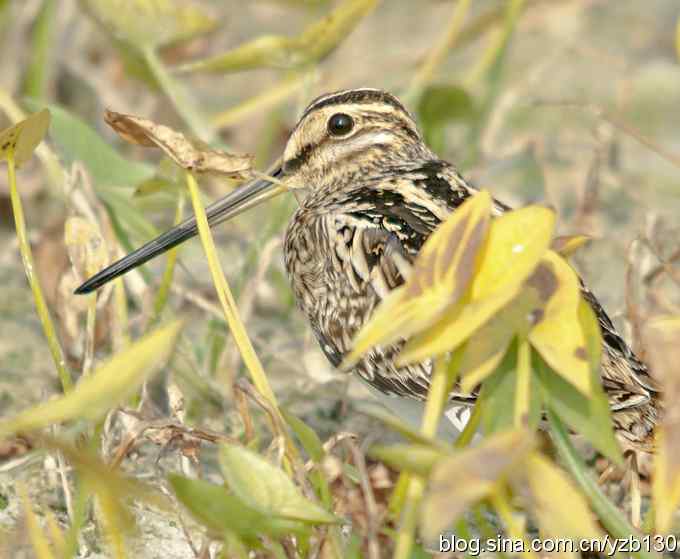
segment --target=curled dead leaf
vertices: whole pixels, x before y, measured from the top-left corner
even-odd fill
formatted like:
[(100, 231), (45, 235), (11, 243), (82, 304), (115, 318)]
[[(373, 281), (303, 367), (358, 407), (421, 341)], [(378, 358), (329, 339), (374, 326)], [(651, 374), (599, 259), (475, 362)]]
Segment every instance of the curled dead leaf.
[(190, 140), (183, 134), (168, 127), (138, 116), (123, 114), (112, 111), (106, 109), (105, 120), (122, 138), (131, 143), (149, 147), (157, 147), (161, 149), (178, 165), (186, 170), (198, 173), (214, 173), (224, 175), (231, 178), (244, 179), (251, 177), (253, 155), (234, 154), (200, 145)]

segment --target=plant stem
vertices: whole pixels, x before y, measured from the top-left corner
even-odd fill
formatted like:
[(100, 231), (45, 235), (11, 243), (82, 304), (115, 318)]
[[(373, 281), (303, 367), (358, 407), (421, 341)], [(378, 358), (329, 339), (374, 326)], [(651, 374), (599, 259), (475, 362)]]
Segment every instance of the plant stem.
[(153, 48), (148, 48), (143, 50), (143, 57), (155, 79), (178, 113), (190, 128), (192, 133), (200, 139), (209, 143), (215, 140), (215, 130), (208, 121), (200, 112), (195, 105), (193, 100), (188, 96), (182, 85), (175, 81), (168, 71), (156, 52)]
[[(432, 378), (421, 426), (421, 433), (427, 437), (434, 438), (455, 376), (449, 373), (449, 369), (457, 372), (462, 351), (457, 350), (451, 358), (452, 363), (450, 368), (445, 358), (441, 357), (435, 360)], [(402, 510), (401, 521), (394, 553), (394, 559), (408, 559), (414, 542), (417, 522), (417, 515), (425, 486), (425, 480), (420, 476), (412, 474), (409, 479), (405, 502)]]
[[(640, 539), (642, 535), (629, 524), (622, 513), (603, 493), (595, 480), (588, 471), (586, 466), (570, 441), (569, 436), (563, 424), (557, 415), (551, 410), (547, 408), (547, 414), (551, 429), (552, 438), (558, 453), (566, 467), (570, 472), (574, 480), (580, 487), (588, 499), (594, 511), (603, 525), (611, 535), (617, 538), (627, 538), (631, 536)], [(651, 559), (659, 555), (643, 550), (630, 554), (641, 559)]]
[(67, 367), (62, 348), (60, 344), (38, 279), (35, 273), (35, 268), (30, 243), (28, 238), (21, 199), (17, 189), (15, 167), (14, 154), (10, 152), (7, 159), (11, 201), (15, 222), (16, 230), (25, 271), (30, 286), (32, 291), (36, 307), (48, 344), (64, 393), (68, 392), (73, 386), (72, 376)]
[[(175, 266), (178, 252), (178, 247), (174, 247), (168, 251), (167, 255), (166, 264), (160, 286), (155, 298), (153, 308), (153, 313), (152, 324), (156, 324), (159, 320), (167, 302), (170, 289), (174, 275)], [(175, 226), (181, 222), (184, 211), (185, 199), (185, 194), (179, 191), (178, 196), (174, 221)]]
[(531, 348), (527, 339), (523, 337), (520, 337), (517, 350), (517, 368), (516, 391), (514, 411), (514, 426), (520, 429), (524, 428), (528, 425), (531, 393), (530, 394), (531, 371)]
[(452, 16), (446, 29), (439, 41), (428, 54), (426, 59), (412, 80), (408, 91), (404, 97), (411, 99), (417, 98), (422, 90), (431, 80), (435, 70), (442, 63), (450, 49), (454, 46), (458, 37), (470, 5), (470, 0), (458, 0), (455, 5)]
[(507, 496), (507, 487), (501, 486), (490, 495), (490, 500), (494, 508), (503, 522), (510, 537), (516, 540), (522, 540), (525, 544), (524, 548), (528, 551), (523, 554), (528, 557), (537, 557), (530, 549), (523, 524), (515, 519), (514, 512)]
[(233, 335), (244, 362), (249, 371), (254, 384), (257, 389), (269, 402), (273, 411), (278, 417), (282, 425), (286, 424), (280, 413), (274, 393), (248, 336), (245, 327), (238, 314), (237, 307), (230, 289), (225, 279), (212, 236), (195, 178), (191, 173), (186, 172), (186, 180), (197, 223), (199, 234), (207, 259), (213, 281), (229, 327)]

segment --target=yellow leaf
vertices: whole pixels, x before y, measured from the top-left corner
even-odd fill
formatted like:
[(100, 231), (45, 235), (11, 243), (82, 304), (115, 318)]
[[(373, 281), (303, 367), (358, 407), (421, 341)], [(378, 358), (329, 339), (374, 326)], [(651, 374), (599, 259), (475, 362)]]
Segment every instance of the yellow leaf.
[(109, 260), (106, 244), (96, 224), (78, 216), (74, 216), (67, 219), (65, 226), (65, 242), (70, 260), (74, 268), (78, 273), (78, 277), (84, 279), (93, 275), (107, 265)]
[(436, 464), (430, 477), (428, 491), (423, 501), (421, 519), (421, 529), (425, 540), (432, 540), (453, 524), (458, 517), (472, 504), (486, 497), (497, 487), (497, 483), (507, 477), (523, 460), (527, 453), (531, 451), (534, 445), (534, 438), (525, 431), (512, 430), (496, 434), (485, 439), (477, 446), (458, 452), (449, 458), (443, 459)]
[(461, 387), (463, 391), (469, 392), (497, 369), (514, 336), (526, 337), (530, 329), (547, 301), (541, 299), (541, 294), (537, 288), (538, 284), (538, 276), (542, 274), (540, 264), (524, 285), (518, 296), (510, 302), (472, 335), (466, 343), (460, 371), (461, 377)]
[(659, 533), (669, 533), (680, 501), (680, 411), (676, 405), (667, 405), (678, 401), (680, 397), (680, 377), (677, 373), (677, 365), (680, 361), (680, 317), (661, 316), (650, 320), (646, 325), (644, 331), (644, 338), (653, 371), (662, 384), (664, 401), (667, 403), (660, 428), (656, 432), (657, 452), (655, 458), (655, 475), (653, 481), (653, 490), (655, 517), (655, 530)]
[(389, 294), (375, 312), (373, 318), (356, 336), (352, 352), (347, 357), (342, 367), (349, 368), (370, 348), (379, 344), (388, 344), (407, 337), (432, 325), (442, 316), (451, 312), (453, 307), (463, 298), (475, 270), (477, 257), (484, 242), (489, 225), (492, 200), (488, 192), (481, 192), (466, 200), (427, 240), (415, 261), (410, 276), (403, 286)]
[(80, 0), (89, 14), (108, 30), (115, 38), (123, 40), (140, 49), (147, 47), (156, 47), (188, 39), (207, 32), (216, 27), (216, 21), (205, 13), (198, 4), (183, 0)]
[(596, 520), (585, 499), (578, 491), (567, 475), (548, 459), (535, 451), (528, 456), (522, 470), (522, 475), (528, 487), (528, 495), (531, 505), (530, 509), (537, 520), (542, 536), (546, 538), (566, 538), (576, 541), (588, 538), (600, 538), (602, 534), (597, 525)]
[(6, 159), (11, 151), (13, 154), (14, 160), (17, 167), (30, 160), (35, 149), (44, 138), (49, 126), (50, 120), (50, 113), (46, 108), (40, 111), (31, 115), (24, 120), (0, 132), (0, 159)]
[(571, 235), (569, 236), (559, 236), (554, 239), (551, 245), (551, 249), (564, 257), (568, 257), (575, 253), (580, 248), (591, 241), (591, 237), (584, 235)]
[(676, 36), (675, 40), (676, 46), (676, 52), (679, 62), (680, 60), (680, 19), (679, 17), (676, 27)]
[(518, 295), (526, 279), (531, 275), (550, 243), (555, 222), (554, 212), (545, 207), (530, 206), (504, 214), (492, 222), (486, 245), (480, 257), (476, 273), (471, 284), (469, 300), (456, 312), (449, 312), (428, 330), (412, 338), (401, 352), (397, 364), (401, 366), (445, 353), (454, 349), (469, 337)]
[(544, 276), (545, 280), (539, 289), (551, 294), (543, 314), (529, 333), (529, 341), (552, 369), (572, 384), (584, 394), (589, 396), (591, 388), (591, 370), (586, 340), (578, 315), (581, 296), (579, 282), (575, 273), (567, 263), (554, 252), (548, 250), (542, 262), (549, 270)]
[(75, 388), (66, 395), (30, 408), (7, 420), (0, 423), (0, 439), (15, 433), (40, 429), (51, 424), (81, 418), (98, 419), (110, 409), (125, 399), (150, 376), (154, 369), (166, 359), (173, 349), (182, 324), (180, 320), (176, 320), (154, 331), (116, 355), (106, 363), (100, 366), (92, 375), (82, 379)]

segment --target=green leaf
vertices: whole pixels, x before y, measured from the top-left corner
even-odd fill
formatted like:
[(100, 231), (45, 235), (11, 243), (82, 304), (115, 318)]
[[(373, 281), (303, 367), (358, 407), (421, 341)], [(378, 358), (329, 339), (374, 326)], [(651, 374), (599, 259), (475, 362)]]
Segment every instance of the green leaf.
[(6, 159), (11, 152), (17, 167), (31, 159), (34, 151), (44, 138), (50, 123), (50, 113), (46, 108), (29, 116), (25, 119), (10, 127), (0, 132), (0, 160)]
[(182, 321), (176, 320), (148, 334), (97, 368), (93, 374), (82, 379), (73, 390), (61, 397), (38, 405), (21, 412), (13, 418), (0, 422), (0, 439), (15, 433), (40, 429), (52, 424), (82, 418), (99, 419), (110, 409), (130, 396), (158, 366), (165, 361), (174, 348), (182, 325)]
[(492, 221), (486, 244), (471, 283), (469, 299), (454, 312), (449, 312), (432, 327), (410, 339), (400, 354), (397, 363), (401, 366), (443, 354), (456, 348), (520, 293), (524, 283), (532, 274), (550, 243), (555, 221), (554, 212), (545, 207), (528, 206), (506, 213)]
[(87, 12), (105, 28), (114, 37), (130, 44), (141, 50), (151, 47), (153, 48), (189, 39), (213, 30), (216, 26), (216, 21), (207, 15), (198, 4), (183, 0), (81, 0), (81, 3)]
[(220, 464), (225, 480), (236, 496), (256, 510), (264, 514), (312, 523), (336, 523), (338, 519), (318, 505), (305, 498), (286, 474), (252, 451), (238, 445), (222, 445), (220, 452)]
[(230, 493), (224, 486), (212, 484), (206, 481), (189, 479), (176, 474), (170, 474), (169, 481), (178, 499), (194, 517), (198, 521), (209, 529), (214, 534), (221, 537), (225, 532), (234, 533), (255, 543), (263, 534), (278, 537), (293, 533), (298, 534), (306, 534), (309, 530), (309, 526), (301, 522), (264, 514), (246, 504), (236, 496)]
[(325, 58), (346, 38), (359, 23), (377, 4), (377, 0), (345, 0), (332, 12), (322, 19), (306, 28), (300, 35), (292, 37), (277, 35), (264, 35), (220, 55), (184, 65), (179, 70), (185, 72), (226, 72), (247, 70), (257, 68), (295, 68), (312, 64)]
[(573, 430), (577, 433), (583, 435), (594, 447), (611, 460), (618, 464), (622, 463), (621, 453), (612, 430), (608, 400), (600, 384), (595, 384), (589, 397), (579, 392), (576, 388), (551, 369), (540, 356), (535, 355), (534, 366), (546, 406), (550, 409)]
[(313, 461), (320, 463), (325, 455), (322, 443), (315, 431), (305, 423), (287, 410), (282, 408), (281, 412), (284, 418), (302, 444), (303, 447)]
[(406, 444), (396, 444), (388, 446), (376, 445), (369, 449), (368, 455), (374, 458), (386, 463), (399, 471), (406, 471), (415, 473), (423, 477), (428, 477), (432, 469), (437, 463), (451, 454), (440, 449), (435, 448), (430, 445)]
[(488, 192), (481, 192), (469, 198), (429, 237), (416, 259), (408, 279), (403, 286), (391, 292), (382, 302), (367, 325), (362, 328), (355, 338), (353, 348), (341, 366), (347, 370), (370, 348), (379, 344), (388, 344), (426, 329), (443, 316), (450, 314), (452, 309), (463, 297), (473, 276), (478, 255), (484, 243), (490, 220), (492, 199)]
[(527, 431), (513, 430), (493, 435), (485, 439), (477, 446), (461, 451), (442, 461), (435, 467), (429, 481), (429, 487), (422, 504), (421, 523), (421, 530), (426, 541), (433, 540), (446, 529), (453, 525), (457, 518), (471, 505), (488, 496), (499, 482), (519, 467), (525, 457), (534, 447), (534, 439)]
[[(153, 176), (153, 168), (148, 165), (127, 160), (121, 156), (111, 147), (88, 125), (79, 118), (68, 111), (56, 105), (48, 105), (53, 117), (50, 132), (50, 137), (58, 149), (63, 160), (68, 165), (75, 161), (81, 161), (86, 167), (96, 185), (123, 186), (133, 186)], [(35, 105), (29, 101), (29, 105)]]
[(420, 97), (417, 109), (417, 114), (422, 125), (423, 133), (428, 144), (436, 151), (444, 150), (443, 139), (443, 130), (446, 125), (454, 121), (469, 120), (476, 117), (477, 110), (473, 99), (465, 89), (456, 85), (432, 85), (427, 87)]

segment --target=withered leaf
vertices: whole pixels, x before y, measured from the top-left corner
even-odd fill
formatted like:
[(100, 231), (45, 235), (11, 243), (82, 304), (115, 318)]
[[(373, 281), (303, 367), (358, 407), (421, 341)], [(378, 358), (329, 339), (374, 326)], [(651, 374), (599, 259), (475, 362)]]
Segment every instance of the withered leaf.
[(199, 173), (214, 173), (224, 175), (231, 178), (244, 179), (250, 177), (254, 157), (250, 155), (234, 154), (200, 145), (188, 139), (184, 134), (145, 118), (106, 110), (105, 120), (122, 138), (131, 143), (149, 147), (159, 147), (179, 166), (189, 171)]

